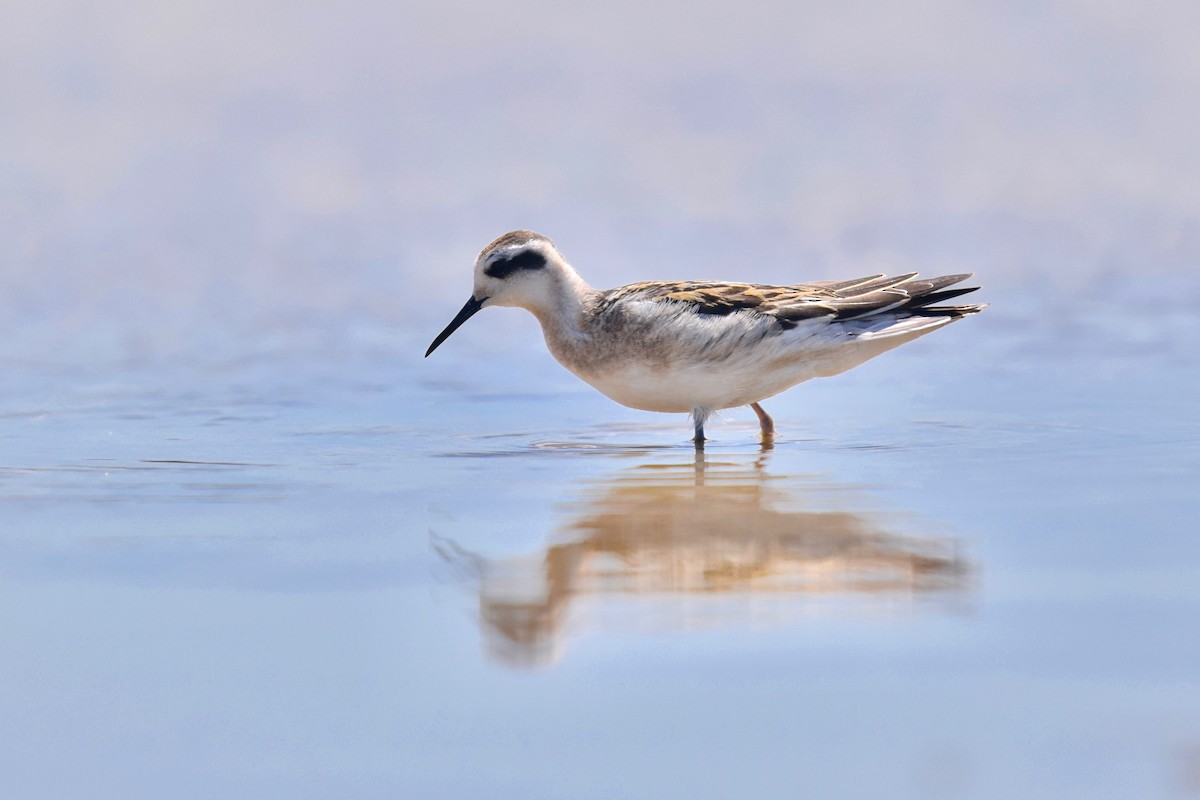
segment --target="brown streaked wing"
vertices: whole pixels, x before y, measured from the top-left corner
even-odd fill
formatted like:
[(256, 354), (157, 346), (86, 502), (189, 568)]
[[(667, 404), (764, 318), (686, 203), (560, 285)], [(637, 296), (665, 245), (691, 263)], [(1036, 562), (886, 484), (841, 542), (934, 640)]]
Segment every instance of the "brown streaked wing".
[(834, 310), (820, 302), (837, 299), (837, 295), (824, 287), (815, 285), (799, 286), (780, 286), (709, 281), (682, 281), (678, 282), (648, 282), (623, 286), (606, 293), (605, 302), (610, 303), (625, 300), (644, 300), (686, 304), (698, 314), (725, 315), (738, 311), (749, 311), (784, 321), (835, 314)]
[[(627, 285), (606, 292), (604, 303), (635, 299), (660, 302), (665, 301), (686, 304), (699, 314), (725, 315), (740, 311), (747, 311), (773, 318), (786, 327), (792, 327), (799, 321), (827, 316), (849, 319), (895, 310), (926, 314), (936, 313), (940, 310), (928, 306), (973, 291), (977, 288), (940, 291), (967, 278), (969, 273), (915, 280), (916, 272), (891, 277), (877, 276), (838, 282), (820, 282), (788, 286), (700, 281), (648, 282)], [(958, 306), (945, 311), (959, 311)]]

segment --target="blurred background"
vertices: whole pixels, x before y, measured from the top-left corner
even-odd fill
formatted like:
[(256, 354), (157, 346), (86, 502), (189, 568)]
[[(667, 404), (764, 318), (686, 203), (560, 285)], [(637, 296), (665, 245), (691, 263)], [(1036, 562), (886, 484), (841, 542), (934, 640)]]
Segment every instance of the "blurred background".
[(1163, 320), (1187, 312), (1176, 283), (1195, 280), (1200, 237), (1200, 53), (1193, 44), (1200, 10), (1184, 2), (957, 3), (947, 2), (750, 3), (735, 10), (716, 3), (312, 3), (136, 2), (8, 4), (0, 37), (0, 316), (3, 359), (78, 359), (92, 364), (245, 351), (280, 335), (274, 346), (329, 345), (356, 325), (387, 331), (437, 328), (469, 293), (471, 260), (484, 244), (512, 227), (549, 234), (595, 285), (684, 277), (787, 282), (887, 270), (970, 271), (1064, 325), (1085, 301), (1152, 304)]
[[(0, 3), (0, 796), (7, 798), (645, 797), (1172, 798), (1200, 796), (1200, 492), (1200, 147), (1200, 5), (1183, 1), (613, 2), (46, 2)], [(989, 310), (829, 381), (814, 381), (767, 402), (780, 430), (775, 450), (761, 449), (749, 410), (726, 411), (697, 457), (685, 418), (623, 409), (574, 379), (549, 358), (530, 314), (482, 313), (426, 362), (423, 351), (468, 297), (477, 251), (514, 227), (544, 232), (595, 287), (676, 277), (790, 283), (884, 272), (973, 273)]]

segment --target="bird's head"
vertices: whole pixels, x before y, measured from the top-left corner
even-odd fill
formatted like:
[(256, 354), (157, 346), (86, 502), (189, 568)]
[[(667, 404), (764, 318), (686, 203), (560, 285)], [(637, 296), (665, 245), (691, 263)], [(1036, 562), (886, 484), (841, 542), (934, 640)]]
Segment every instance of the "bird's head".
[(505, 234), (484, 248), (475, 261), (473, 294), (459, 313), (435, 339), (426, 352), (426, 358), (458, 328), (482, 308), (493, 306), (512, 306), (525, 308), (535, 312), (549, 307), (554, 303), (556, 292), (561, 291), (561, 279), (570, 269), (549, 238), (531, 231), (519, 230)]

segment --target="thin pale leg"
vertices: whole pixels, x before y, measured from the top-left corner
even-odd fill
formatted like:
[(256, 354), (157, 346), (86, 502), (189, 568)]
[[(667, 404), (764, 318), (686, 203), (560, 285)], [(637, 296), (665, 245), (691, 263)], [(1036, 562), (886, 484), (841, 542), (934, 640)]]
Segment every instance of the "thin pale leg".
[(755, 401), (749, 405), (755, 412), (758, 417), (760, 423), (762, 438), (765, 442), (773, 439), (775, 430), (773, 420), (769, 414)]

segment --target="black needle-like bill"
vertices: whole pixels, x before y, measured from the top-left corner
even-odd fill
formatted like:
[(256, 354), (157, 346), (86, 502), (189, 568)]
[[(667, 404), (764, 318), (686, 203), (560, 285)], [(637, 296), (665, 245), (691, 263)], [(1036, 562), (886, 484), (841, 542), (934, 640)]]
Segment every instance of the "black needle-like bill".
[(425, 355), (426, 358), (457, 329), (482, 308), (483, 303), (487, 298), (476, 300), (473, 296), (441, 333), (437, 336), (429, 347)]

